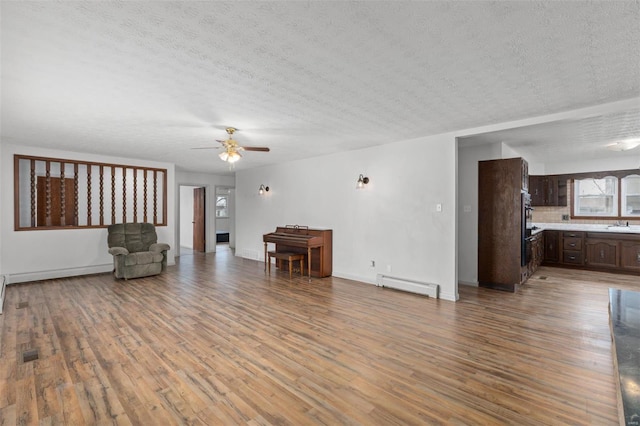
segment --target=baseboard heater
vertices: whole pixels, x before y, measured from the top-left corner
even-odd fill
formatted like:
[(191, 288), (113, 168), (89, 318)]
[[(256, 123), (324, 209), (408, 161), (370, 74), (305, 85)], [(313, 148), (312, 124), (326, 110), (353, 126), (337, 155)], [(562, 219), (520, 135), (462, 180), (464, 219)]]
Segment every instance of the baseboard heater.
[(377, 285), (379, 286), (415, 293), (435, 298), (439, 298), (439, 285), (410, 280), (378, 274), (377, 279)]

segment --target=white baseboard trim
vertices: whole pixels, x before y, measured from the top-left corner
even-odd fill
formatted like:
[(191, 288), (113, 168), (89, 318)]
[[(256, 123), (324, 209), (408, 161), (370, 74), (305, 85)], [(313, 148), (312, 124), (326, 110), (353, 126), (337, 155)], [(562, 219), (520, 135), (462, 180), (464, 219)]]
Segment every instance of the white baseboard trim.
[(377, 285), (377, 281), (376, 277), (370, 278), (354, 275), (346, 273), (337, 272), (333, 272), (332, 275), (333, 276), (344, 279), (361, 282), (362, 283)]
[[(12, 284), (52, 279), (95, 274), (104, 273), (113, 271), (113, 263), (107, 263), (109, 264), (95, 265), (86, 267), (72, 268), (68, 268), (56, 270), (39, 271), (33, 272), (13, 274), (9, 274), (6, 276), (7, 280), (7, 284)], [(168, 261), (167, 266), (176, 266), (175, 259)]]
[(8, 274), (8, 284), (14, 284), (18, 283), (36, 281), (68, 277), (93, 274), (109, 272), (113, 270), (113, 263), (91, 266), (87, 267), (73, 268), (69, 268), (56, 270), (40, 271), (24, 273), (12, 274)]
[(455, 302), (459, 300), (459, 294), (457, 293), (453, 294), (455, 293), (442, 292), (441, 290), (440, 295), (440, 299)]
[[(377, 277), (370, 278), (339, 272), (334, 271), (332, 275), (336, 277), (373, 285), (378, 285), (377, 281)], [(459, 300), (459, 294), (455, 293), (442, 292), (442, 286), (440, 286), (440, 291), (439, 298), (445, 300), (454, 302)]]

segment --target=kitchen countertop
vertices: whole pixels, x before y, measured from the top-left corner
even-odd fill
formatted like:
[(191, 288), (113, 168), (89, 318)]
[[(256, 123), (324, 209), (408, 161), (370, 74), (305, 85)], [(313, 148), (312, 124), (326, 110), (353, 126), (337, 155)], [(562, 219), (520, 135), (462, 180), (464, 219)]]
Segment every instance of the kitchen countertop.
[(628, 227), (624, 226), (614, 226), (602, 224), (582, 224), (560, 223), (533, 223), (531, 224), (539, 229), (532, 230), (532, 236), (545, 230), (574, 231), (602, 232), (623, 233), (640, 234), (640, 225), (632, 225)]

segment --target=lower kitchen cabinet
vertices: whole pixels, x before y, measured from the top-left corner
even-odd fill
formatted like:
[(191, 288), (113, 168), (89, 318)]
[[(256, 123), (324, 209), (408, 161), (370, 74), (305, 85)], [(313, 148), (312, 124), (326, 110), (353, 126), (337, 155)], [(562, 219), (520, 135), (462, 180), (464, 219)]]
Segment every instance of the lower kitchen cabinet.
[(586, 239), (586, 264), (591, 267), (617, 268), (619, 265), (619, 252), (618, 250), (619, 242), (614, 240)]
[(543, 259), (544, 263), (558, 263), (560, 260), (560, 252), (559, 245), (560, 231), (552, 230), (544, 230), (544, 251)]
[(539, 233), (527, 239), (527, 256), (528, 260), (527, 267), (527, 277), (533, 276), (532, 275), (542, 263), (544, 258), (544, 233)]
[(565, 264), (574, 265), (584, 265), (583, 241), (585, 236), (585, 232), (566, 231), (562, 233), (562, 257), (561, 262)]
[(621, 269), (632, 272), (636, 272), (640, 273), (640, 235), (639, 237), (639, 241), (623, 241), (620, 245), (620, 265)]
[[(611, 232), (575, 231), (544, 230), (544, 246), (541, 250), (544, 264), (550, 266), (563, 266), (582, 269), (602, 270), (603, 271), (636, 274), (640, 274), (640, 234)], [(535, 266), (529, 268), (529, 272), (535, 270)]]

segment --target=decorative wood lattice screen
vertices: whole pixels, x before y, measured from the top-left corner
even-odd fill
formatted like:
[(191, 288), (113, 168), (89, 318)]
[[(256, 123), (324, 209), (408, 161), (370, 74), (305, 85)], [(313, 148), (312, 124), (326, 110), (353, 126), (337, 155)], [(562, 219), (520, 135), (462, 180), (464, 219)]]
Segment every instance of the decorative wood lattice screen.
[(167, 226), (167, 169), (90, 162), (18, 155), (14, 155), (14, 214), (15, 230), (58, 229), (104, 227), (119, 222), (149, 222), (159, 226)]

